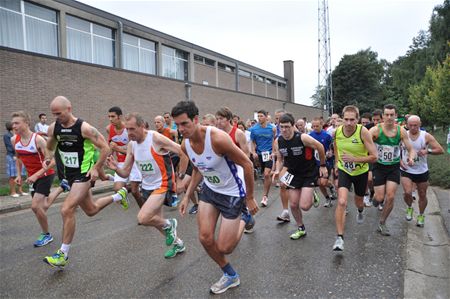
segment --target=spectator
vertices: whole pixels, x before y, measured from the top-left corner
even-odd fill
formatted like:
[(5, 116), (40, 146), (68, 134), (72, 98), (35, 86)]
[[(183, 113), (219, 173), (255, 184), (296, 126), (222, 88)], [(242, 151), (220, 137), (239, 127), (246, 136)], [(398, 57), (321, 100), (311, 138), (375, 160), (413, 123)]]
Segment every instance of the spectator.
[(16, 186), (15, 179), (17, 176), (16, 157), (14, 148), (11, 142), (11, 138), (15, 135), (12, 132), (13, 126), (12, 128), (12, 123), (9, 121), (4, 124), (8, 132), (3, 135), (3, 139), (6, 150), (6, 172), (9, 179), (10, 192), (10, 196), (15, 197), (19, 197), (19, 195), (27, 195), (27, 193), (24, 193), (20, 184), (18, 187), (18, 194), (16, 191)]
[(46, 124), (47, 120), (47, 117), (45, 113), (41, 113), (40, 115), (39, 113), (39, 120), (40, 120), (37, 124), (36, 122), (35, 129), (34, 127), (36, 133), (42, 136), (47, 137), (47, 133), (49, 125)]

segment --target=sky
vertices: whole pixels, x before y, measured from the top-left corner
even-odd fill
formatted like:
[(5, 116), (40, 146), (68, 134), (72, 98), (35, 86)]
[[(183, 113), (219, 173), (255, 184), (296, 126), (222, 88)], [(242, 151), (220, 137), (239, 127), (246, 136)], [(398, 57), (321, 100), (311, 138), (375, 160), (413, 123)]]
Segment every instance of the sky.
[[(301, 104), (312, 105), (311, 97), (314, 93), (318, 83), (318, 0), (279, 1), (255, 0), (240, 1), (236, 0), (182, 1), (167, 0), (163, 1), (143, 0), (136, 1), (112, 0), (78, 0), (81, 2), (116, 15), (238, 60), (283, 77), (283, 60), (294, 60), (295, 102)], [(419, 30), (427, 30), (433, 9), (437, 5), (443, 4), (443, 0), (328, 0), (329, 12), (331, 68), (333, 70), (344, 55), (351, 54), (369, 48), (378, 53), (378, 57), (392, 62), (405, 54)]]

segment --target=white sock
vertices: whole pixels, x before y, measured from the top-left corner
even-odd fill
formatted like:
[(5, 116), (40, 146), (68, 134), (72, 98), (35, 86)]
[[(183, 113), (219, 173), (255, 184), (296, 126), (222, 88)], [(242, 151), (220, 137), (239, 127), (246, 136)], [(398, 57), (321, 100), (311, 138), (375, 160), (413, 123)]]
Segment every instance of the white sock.
[(71, 245), (69, 244), (64, 244), (64, 242), (61, 246), (60, 250), (64, 253), (67, 258), (70, 248)]
[(284, 209), (283, 212), (284, 213), (289, 213), (289, 210), (288, 209)]
[(178, 245), (182, 245), (183, 243), (183, 241), (177, 237), (177, 238), (174, 242), (174, 244)]
[(123, 198), (122, 197), (120, 194), (116, 193), (113, 195), (112, 194), (113, 202), (119, 201)]
[(166, 229), (170, 227), (171, 225), (171, 223), (168, 218), (167, 220), (166, 218), (165, 222), (165, 226), (164, 224), (163, 229)]

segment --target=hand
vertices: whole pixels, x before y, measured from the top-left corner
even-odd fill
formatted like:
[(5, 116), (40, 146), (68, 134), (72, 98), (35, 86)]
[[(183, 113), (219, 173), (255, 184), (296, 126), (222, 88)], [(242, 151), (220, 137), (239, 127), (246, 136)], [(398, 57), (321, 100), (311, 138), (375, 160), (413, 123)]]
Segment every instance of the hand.
[(21, 184), (22, 186), (22, 177), (21, 176), (17, 176), (14, 181), (15, 181), (16, 184), (20, 186)]
[(117, 144), (117, 143), (111, 141), (109, 145), (111, 150), (113, 151), (117, 151), (118, 147), (119, 148)]
[(253, 196), (249, 197), (247, 197), (246, 201), (247, 207), (249, 211), (252, 215), (255, 215), (259, 210), (258, 204), (257, 203)]
[(189, 201), (189, 196), (185, 195), (184, 196), (179, 205), (179, 211), (180, 215), (184, 216), (186, 213), (187, 208)]
[(341, 156), (342, 160), (342, 161), (347, 162), (355, 162), (355, 157), (349, 154), (345, 153)]
[(35, 181), (39, 178), (35, 175), (37, 174), (33, 174), (33, 175), (27, 178), (26, 181), (27, 184), (31, 184), (35, 183)]
[(331, 158), (332, 157), (334, 153), (331, 151), (327, 151), (326, 156), (327, 158)]
[(95, 182), (98, 178), (99, 174), (98, 175), (98, 171), (96, 167), (94, 167), (89, 170), (89, 171), (86, 175), (86, 177), (91, 176), (91, 182)]
[(327, 178), (328, 176), (328, 172), (327, 167), (323, 166), (322, 166), (319, 168), (320, 178)]
[(272, 177), (272, 183), (275, 184), (275, 183), (278, 179), (279, 173), (279, 171), (273, 170), (271, 171)]
[(47, 170), (51, 162), (51, 160), (47, 158), (48, 159), (45, 159), (42, 163), (42, 168), (45, 170)]
[(118, 167), (118, 163), (114, 156), (112, 155), (111, 155), (107, 157), (106, 162), (106, 166), (110, 169), (116, 171)]
[(414, 159), (409, 157), (408, 158), (407, 162), (408, 166), (413, 166), (414, 164)]
[(417, 156), (422, 157), (426, 156), (428, 154), (428, 150), (426, 149), (422, 149), (417, 152)]

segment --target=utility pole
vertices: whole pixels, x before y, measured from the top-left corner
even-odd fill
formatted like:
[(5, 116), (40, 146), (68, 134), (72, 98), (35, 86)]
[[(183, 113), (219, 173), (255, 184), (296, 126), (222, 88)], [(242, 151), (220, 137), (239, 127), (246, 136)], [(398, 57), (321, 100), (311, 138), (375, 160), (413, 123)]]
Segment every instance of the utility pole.
[(318, 0), (318, 84), (317, 89), (319, 93), (319, 96), (322, 96), (322, 91), (323, 89), (325, 100), (325, 106), (324, 108), (330, 115), (334, 113), (333, 109), (332, 86), (331, 66), (330, 43), (329, 19), (328, 6), (328, 0)]

